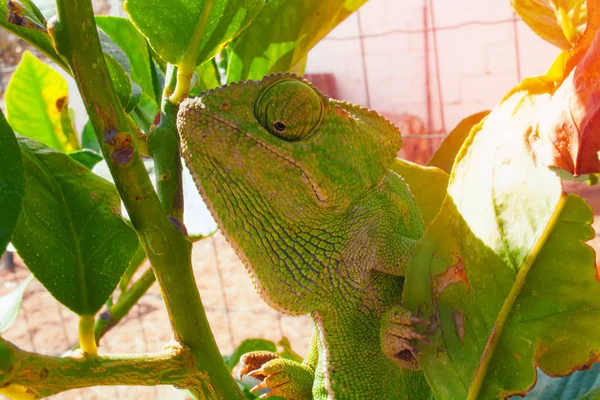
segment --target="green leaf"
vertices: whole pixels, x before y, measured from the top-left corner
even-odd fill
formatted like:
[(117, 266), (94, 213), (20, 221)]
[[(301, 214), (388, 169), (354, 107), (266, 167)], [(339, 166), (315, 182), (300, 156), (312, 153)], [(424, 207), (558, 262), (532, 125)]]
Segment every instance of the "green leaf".
[(579, 400), (596, 400), (600, 399), (600, 387), (595, 389), (594, 389), (582, 396), (577, 399)]
[(301, 65), (309, 50), (332, 30), (336, 26), (361, 6), (367, 0), (306, 0), (302, 1), (290, 0), (272, 0), (267, 2), (262, 10), (248, 28), (228, 46), (229, 62), (227, 72), (227, 78), (228, 82), (251, 79), (260, 79), (265, 75), (277, 72), (291, 71)]
[(22, 209), (12, 241), (23, 260), (33, 274), (56, 299), (79, 315), (91, 315), (99, 310), (113, 292), (138, 245), (137, 235), (120, 217), (120, 199), (115, 187), (66, 155), (46, 147), (40, 143), (24, 137), (19, 138), (26, 179), (26, 191)]
[[(215, 56), (223, 47), (227, 43), (237, 36), (253, 19), (264, 5), (264, 0), (126, 0), (124, 6), (133, 23), (146, 38), (156, 53), (167, 62), (174, 64), (179, 64), (187, 53), (191, 51), (197, 65), (206, 62)], [(201, 18), (203, 9), (212, 4), (205, 26)]]
[(432, 156), (427, 165), (437, 167), (450, 174), (454, 163), (455, 158), (472, 128), (479, 123), (480, 123), (483, 118), (489, 114), (489, 111), (483, 111), (465, 118), (450, 132)]
[(596, 363), (589, 370), (577, 371), (566, 377), (553, 378), (538, 370), (538, 379), (534, 388), (523, 397), (513, 397), (512, 400), (517, 400), (521, 399), (530, 400), (538, 399), (567, 400), (576, 399), (580, 398), (590, 391), (600, 386), (600, 363)]
[(109, 16), (96, 16), (96, 22), (98, 27), (103, 30), (122, 51), (126, 54), (130, 64), (130, 68), (129, 72), (133, 82), (137, 83), (148, 96), (154, 97), (154, 91), (150, 66), (150, 57), (145, 39), (128, 19)]
[(11, 78), (6, 89), (5, 98), (7, 120), (17, 133), (35, 139), (52, 148), (65, 152), (72, 152), (80, 148), (68, 110), (68, 89), (66, 80), (56, 71), (26, 51)]
[(571, 49), (585, 29), (587, 18), (587, 7), (586, 0), (511, 0), (512, 6), (530, 28), (543, 39), (564, 50)]
[(33, 22), (42, 27), (46, 27), (46, 21), (37, 7), (29, 0), (21, 0), (21, 6), (24, 10), (15, 17), (11, 18), (9, 13), (8, 0), (0, 0), (0, 26), (11, 32), (34, 46), (64, 69), (68, 70), (67, 64), (61, 56), (55, 51), (50, 37), (47, 32), (27, 27), (27, 21), (19, 24), (10, 22), (11, 20), (16, 22), (20, 20), (20, 16), (33, 17)]
[(597, 278), (593, 250), (583, 242), (595, 237), (591, 226), (593, 210), (578, 196), (564, 194), (557, 175), (538, 161), (527, 139), (537, 106), (527, 91), (515, 93), (500, 103), (481, 125), (471, 131), (456, 159), (442, 208), (419, 244), (409, 266), (403, 294), (406, 308), (431, 322), (427, 334), (433, 342), (417, 346), (422, 352), (418, 359), (437, 399), (497, 398), (526, 392), (535, 383), (537, 366), (546, 373), (555, 376), (565, 375), (594, 361), (594, 354), (600, 354), (600, 282)]
[(11, 325), (12, 325), (16, 318), (20, 309), (24, 292), (29, 284), (33, 279), (33, 275), (29, 275), (17, 288), (7, 295), (0, 297), (0, 334), (6, 332)]
[(92, 170), (95, 165), (99, 162), (103, 160), (103, 157), (98, 153), (92, 150), (88, 149), (82, 149), (75, 152), (69, 154), (70, 157), (85, 166), (87, 169)]
[(396, 159), (390, 168), (404, 178), (410, 189), (416, 201), (423, 219), (425, 227), (429, 226), (439, 211), (445, 198), (449, 175), (440, 169), (435, 167), (426, 167), (401, 159)]
[(275, 353), (277, 350), (276, 344), (271, 341), (263, 339), (246, 339), (237, 347), (231, 355), (225, 357), (225, 361), (230, 371), (237, 365), (242, 355), (254, 351), (269, 351)]
[(112, 82), (119, 98), (119, 101), (123, 107), (127, 112), (131, 111), (139, 101), (140, 94), (138, 90), (133, 91), (132, 83), (124, 68), (111, 56), (105, 53), (105, 59)]
[(22, 203), (25, 190), (25, 181), (23, 169), (23, 165), (17, 141), (11, 128), (8, 124), (3, 114), (0, 109), (0, 150), (0, 191), (0, 229), (0, 255), (3, 254), (16, 226)]
[(598, 184), (598, 174), (593, 173), (580, 175), (578, 176), (574, 176), (569, 172), (561, 168), (555, 167), (550, 167), (550, 169), (554, 171), (562, 180), (581, 181), (585, 182), (591, 186)]
[(197, 96), (199, 93), (204, 92), (217, 87), (221, 86), (220, 77), (216, 61), (213, 59), (201, 65), (196, 67), (195, 74), (195, 83), (192, 88), (190, 92), (191, 97)]
[(85, 124), (81, 136), (82, 148), (92, 150), (101, 155), (101, 150), (99, 145), (95, 134), (94, 129), (88, 118)]
[(127, 112), (130, 112), (140, 100), (142, 90), (131, 78), (131, 64), (129, 58), (121, 48), (104, 32), (100, 30), (98, 32), (102, 49), (105, 54), (105, 60), (114, 86), (121, 104)]

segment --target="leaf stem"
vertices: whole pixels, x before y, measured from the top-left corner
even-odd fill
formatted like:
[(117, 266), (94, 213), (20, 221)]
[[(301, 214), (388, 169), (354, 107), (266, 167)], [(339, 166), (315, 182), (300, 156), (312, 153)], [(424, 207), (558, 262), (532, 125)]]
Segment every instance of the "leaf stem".
[(177, 63), (177, 83), (174, 92), (169, 98), (172, 103), (177, 104), (181, 103), (189, 94), (191, 87), (191, 82), (195, 68), (198, 51), (200, 45), (209, 19), (210, 13), (214, 5), (214, 0), (205, 0), (204, 5), (187, 47), (184, 55), (179, 63)]
[(80, 347), (84, 353), (90, 356), (94, 357), (98, 355), (98, 351), (96, 341), (94, 335), (95, 315), (84, 315), (80, 317), (78, 330)]
[(183, 195), (182, 168), (179, 134), (177, 130), (176, 123), (178, 105), (171, 102), (167, 94), (173, 91), (176, 84), (177, 67), (168, 64), (163, 99), (161, 104), (160, 121), (149, 133), (149, 150), (154, 162), (156, 180), (159, 199), (166, 213), (182, 232), (186, 231), (183, 224), (184, 200)]
[(124, 316), (128, 314), (131, 309), (147, 291), (153, 284), (156, 281), (154, 273), (152, 269), (148, 268), (142, 275), (126, 292), (122, 293), (117, 302), (111, 306), (109, 311), (101, 314), (97, 321), (94, 330), (96, 344), (110, 330), (119, 323)]

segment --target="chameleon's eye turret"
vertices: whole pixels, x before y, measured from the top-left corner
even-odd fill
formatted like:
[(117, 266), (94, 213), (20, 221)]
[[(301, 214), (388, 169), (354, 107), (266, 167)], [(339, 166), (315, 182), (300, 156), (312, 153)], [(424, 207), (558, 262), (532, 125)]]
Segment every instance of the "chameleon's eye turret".
[(322, 119), (324, 106), (320, 95), (308, 85), (298, 80), (284, 80), (279, 81), (265, 89), (263, 93), (259, 95), (254, 106), (255, 117), (265, 129), (278, 138), (290, 142), (302, 140), (315, 134), (318, 126)]

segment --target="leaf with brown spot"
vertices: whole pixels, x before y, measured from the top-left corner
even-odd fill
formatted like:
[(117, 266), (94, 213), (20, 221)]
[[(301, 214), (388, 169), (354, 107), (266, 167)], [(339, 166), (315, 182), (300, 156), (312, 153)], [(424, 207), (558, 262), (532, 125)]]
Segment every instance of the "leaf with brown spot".
[[(562, 376), (595, 362), (600, 351), (600, 283), (597, 279), (593, 250), (583, 242), (594, 237), (591, 208), (581, 197), (564, 194), (560, 179), (549, 167), (544, 156), (550, 142), (543, 123), (549, 116), (556, 115), (554, 86), (547, 76), (526, 81), (509, 92), (485, 120), (471, 131), (457, 156), (448, 185), (448, 192), (439, 212), (419, 244), (409, 266), (403, 294), (405, 307), (412, 312), (435, 323), (438, 328), (430, 333), (432, 344), (415, 343), (421, 352), (419, 362), (431, 385), (435, 398), (446, 399), (500, 398), (526, 392), (535, 384), (537, 367), (549, 375)], [(465, 315), (459, 319), (463, 329), (458, 330), (456, 309)], [(562, 57), (565, 67), (574, 59)]]
[(43, 31), (47, 23), (43, 13), (36, 6), (32, 0), (22, 0), (18, 2), (6, 0), (0, 0), (0, 26), (19, 37), (25, 40), (34, 46), (64, 69), (68, 69), (67, 64), (61, 56), (55, 51), (50, 37), (48, 33)]
[(68, 109), (68, 88), (66, 80), (56, 71), (38, 59), (29, 52), (25, 52), (21, 61), (17, 67), (8, 84), (5, 95), (7, 118), (15, 132), (39, 141), (57, 150), (68, 153), (75, 151), (80, 148), (77, 136)]
[(451, 265), (444, 271), (437, 274), (432, 277), (433, 281), (432, 284), (434, 291), (437, 295), (441, 294), (449, 285), (461, 283), (465, 286), (467, 293), (470, 293), (470, 287), (466, 273), (463, 260), (460, 256), (456, 255), (457, 260), (455, 264)]

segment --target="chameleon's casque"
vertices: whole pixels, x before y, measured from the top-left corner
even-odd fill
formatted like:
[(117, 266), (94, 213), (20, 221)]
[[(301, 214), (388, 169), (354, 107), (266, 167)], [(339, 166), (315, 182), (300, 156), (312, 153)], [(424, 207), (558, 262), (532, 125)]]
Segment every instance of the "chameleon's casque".
[(347, 103), (329, 99), (307, 82), (293, 75), (277, 74), (264, 79), (228, 85), (182, 102), (177, 123), (182, 140), (184, 157), (202, 195), (227, 238), (247, 267), (261, 296), (275, 309), (292, 314), (311, 314), (318, 330), (304, 364), (268, 357), (259, 363), (264, 387), (276, 388), (271, 392), (292, 399), (311, 399), (340, 399), (394, 399), (427, 397), (427, 386), (412, 354), (408, 340), (419, 337), (409, 325), (415, 320), (400, 309), (403, 278), (406, 264), (424, 231), (419, 211), (404, 181), (389, 168), (401, 144), (400, 134), (394, 126), (375, 112)]

